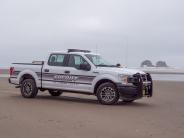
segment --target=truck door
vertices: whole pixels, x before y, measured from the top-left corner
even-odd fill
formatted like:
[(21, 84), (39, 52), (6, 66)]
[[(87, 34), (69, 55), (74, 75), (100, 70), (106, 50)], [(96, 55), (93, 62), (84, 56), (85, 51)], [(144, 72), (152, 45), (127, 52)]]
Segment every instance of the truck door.
[(65, 73), (67, 54), (64, 54), (54, 53), (52, 54), (51, 54), (49, 58), (48, 63), (45, 63), (44, 68), (43, 66), (42, 77), (42, 86), (43, 88), (58, 89), (65, 89), (66, 87), (65, 83), (62, 78), (62, 77)]
[(70, 54), (68, 58), (67, 67), (66, 67), (64, 72), (68, 75), (68, 82), (71, 83), (67, 85), (72, 89), (72, 90), (84, 92), (94, 92), (91, 90), (93, 90), (92, 86), (92, 82), (96, 76), (96, 74), (94, 74), (92, 70), (84, 70), (80, 69), (80, 65), (83, 64), (87, 64), (89, 67), (90, 65), (81, 55), (71, 54)]

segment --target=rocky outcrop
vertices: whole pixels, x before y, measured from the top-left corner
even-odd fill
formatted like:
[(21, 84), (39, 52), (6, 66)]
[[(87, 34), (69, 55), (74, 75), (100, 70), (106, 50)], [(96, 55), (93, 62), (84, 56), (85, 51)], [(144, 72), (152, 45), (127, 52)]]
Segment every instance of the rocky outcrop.
[(156, 67), (168, 67), (168, 66), (165, 61), (159, 61), (156, 63)]
[(150, 60), (146, 60), (141, 63), (141, 67), (146, 67), (144, 66), (149, 67), (153, 67), (153, 65), (151, 61)]
[(155, 64), (154, 66), (150, 60), (146, 60), (141, 63), (141, 67), (168, 67), (167, 63), (164, 61), (160, 61), (156, 62), (156, 66)]

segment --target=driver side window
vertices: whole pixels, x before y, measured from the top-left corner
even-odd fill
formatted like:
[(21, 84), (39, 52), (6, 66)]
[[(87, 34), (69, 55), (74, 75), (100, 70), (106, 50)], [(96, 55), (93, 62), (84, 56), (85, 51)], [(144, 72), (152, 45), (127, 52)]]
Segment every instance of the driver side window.
[(80, 65), (83, 64), (89, 64), (87, 62), (82, 56), (78, 55), (70, 55), (68, 65), (69, 67), (73, 67), (77, 69), (80, 69)]

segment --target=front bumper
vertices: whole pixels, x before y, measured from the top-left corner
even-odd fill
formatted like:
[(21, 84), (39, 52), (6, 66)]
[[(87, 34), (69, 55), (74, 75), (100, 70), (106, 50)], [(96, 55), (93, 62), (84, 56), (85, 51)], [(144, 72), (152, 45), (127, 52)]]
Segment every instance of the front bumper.
[(147, 73), (145, 77), (147, 78), (145, 79), (143, 78), (141, 74), (138, 73), (134, 75), (134, 77), (136, 81), (137, 82), (135, 82), (131, 85), (124, 85), (120, 83), (116, 84), (118, 92), (119, 92), (121, 97), (124, 99), (131, 99), (133, 100), (138, 99), (144, 97), (152, 97), (153, 93), (153, 82), (151, 77), (149, 73)]

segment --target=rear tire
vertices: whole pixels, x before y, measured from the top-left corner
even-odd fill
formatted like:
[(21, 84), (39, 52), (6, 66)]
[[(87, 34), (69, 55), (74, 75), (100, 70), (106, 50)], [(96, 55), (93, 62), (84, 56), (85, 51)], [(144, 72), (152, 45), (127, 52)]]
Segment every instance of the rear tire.
[(99, 86), (97, 90), (97, 96), (98, 100), (101, 104), (108, 105), (112, 105), (117, 103), (119, 99), (119, 93), (116, 88), (115, 85), (109, 82), (105, 83), (104, 83)]
[(52, 96), (56, 97), (61, 95), (63, 92), (58, 90), (49, 90), (49, 94)]
[(37, 96), (38, 90), (38, 89), (34, 80), (32, 79), (26, 79), (22, 82), (21, 87), (21, 93), (24, 98), (35, 98)]

